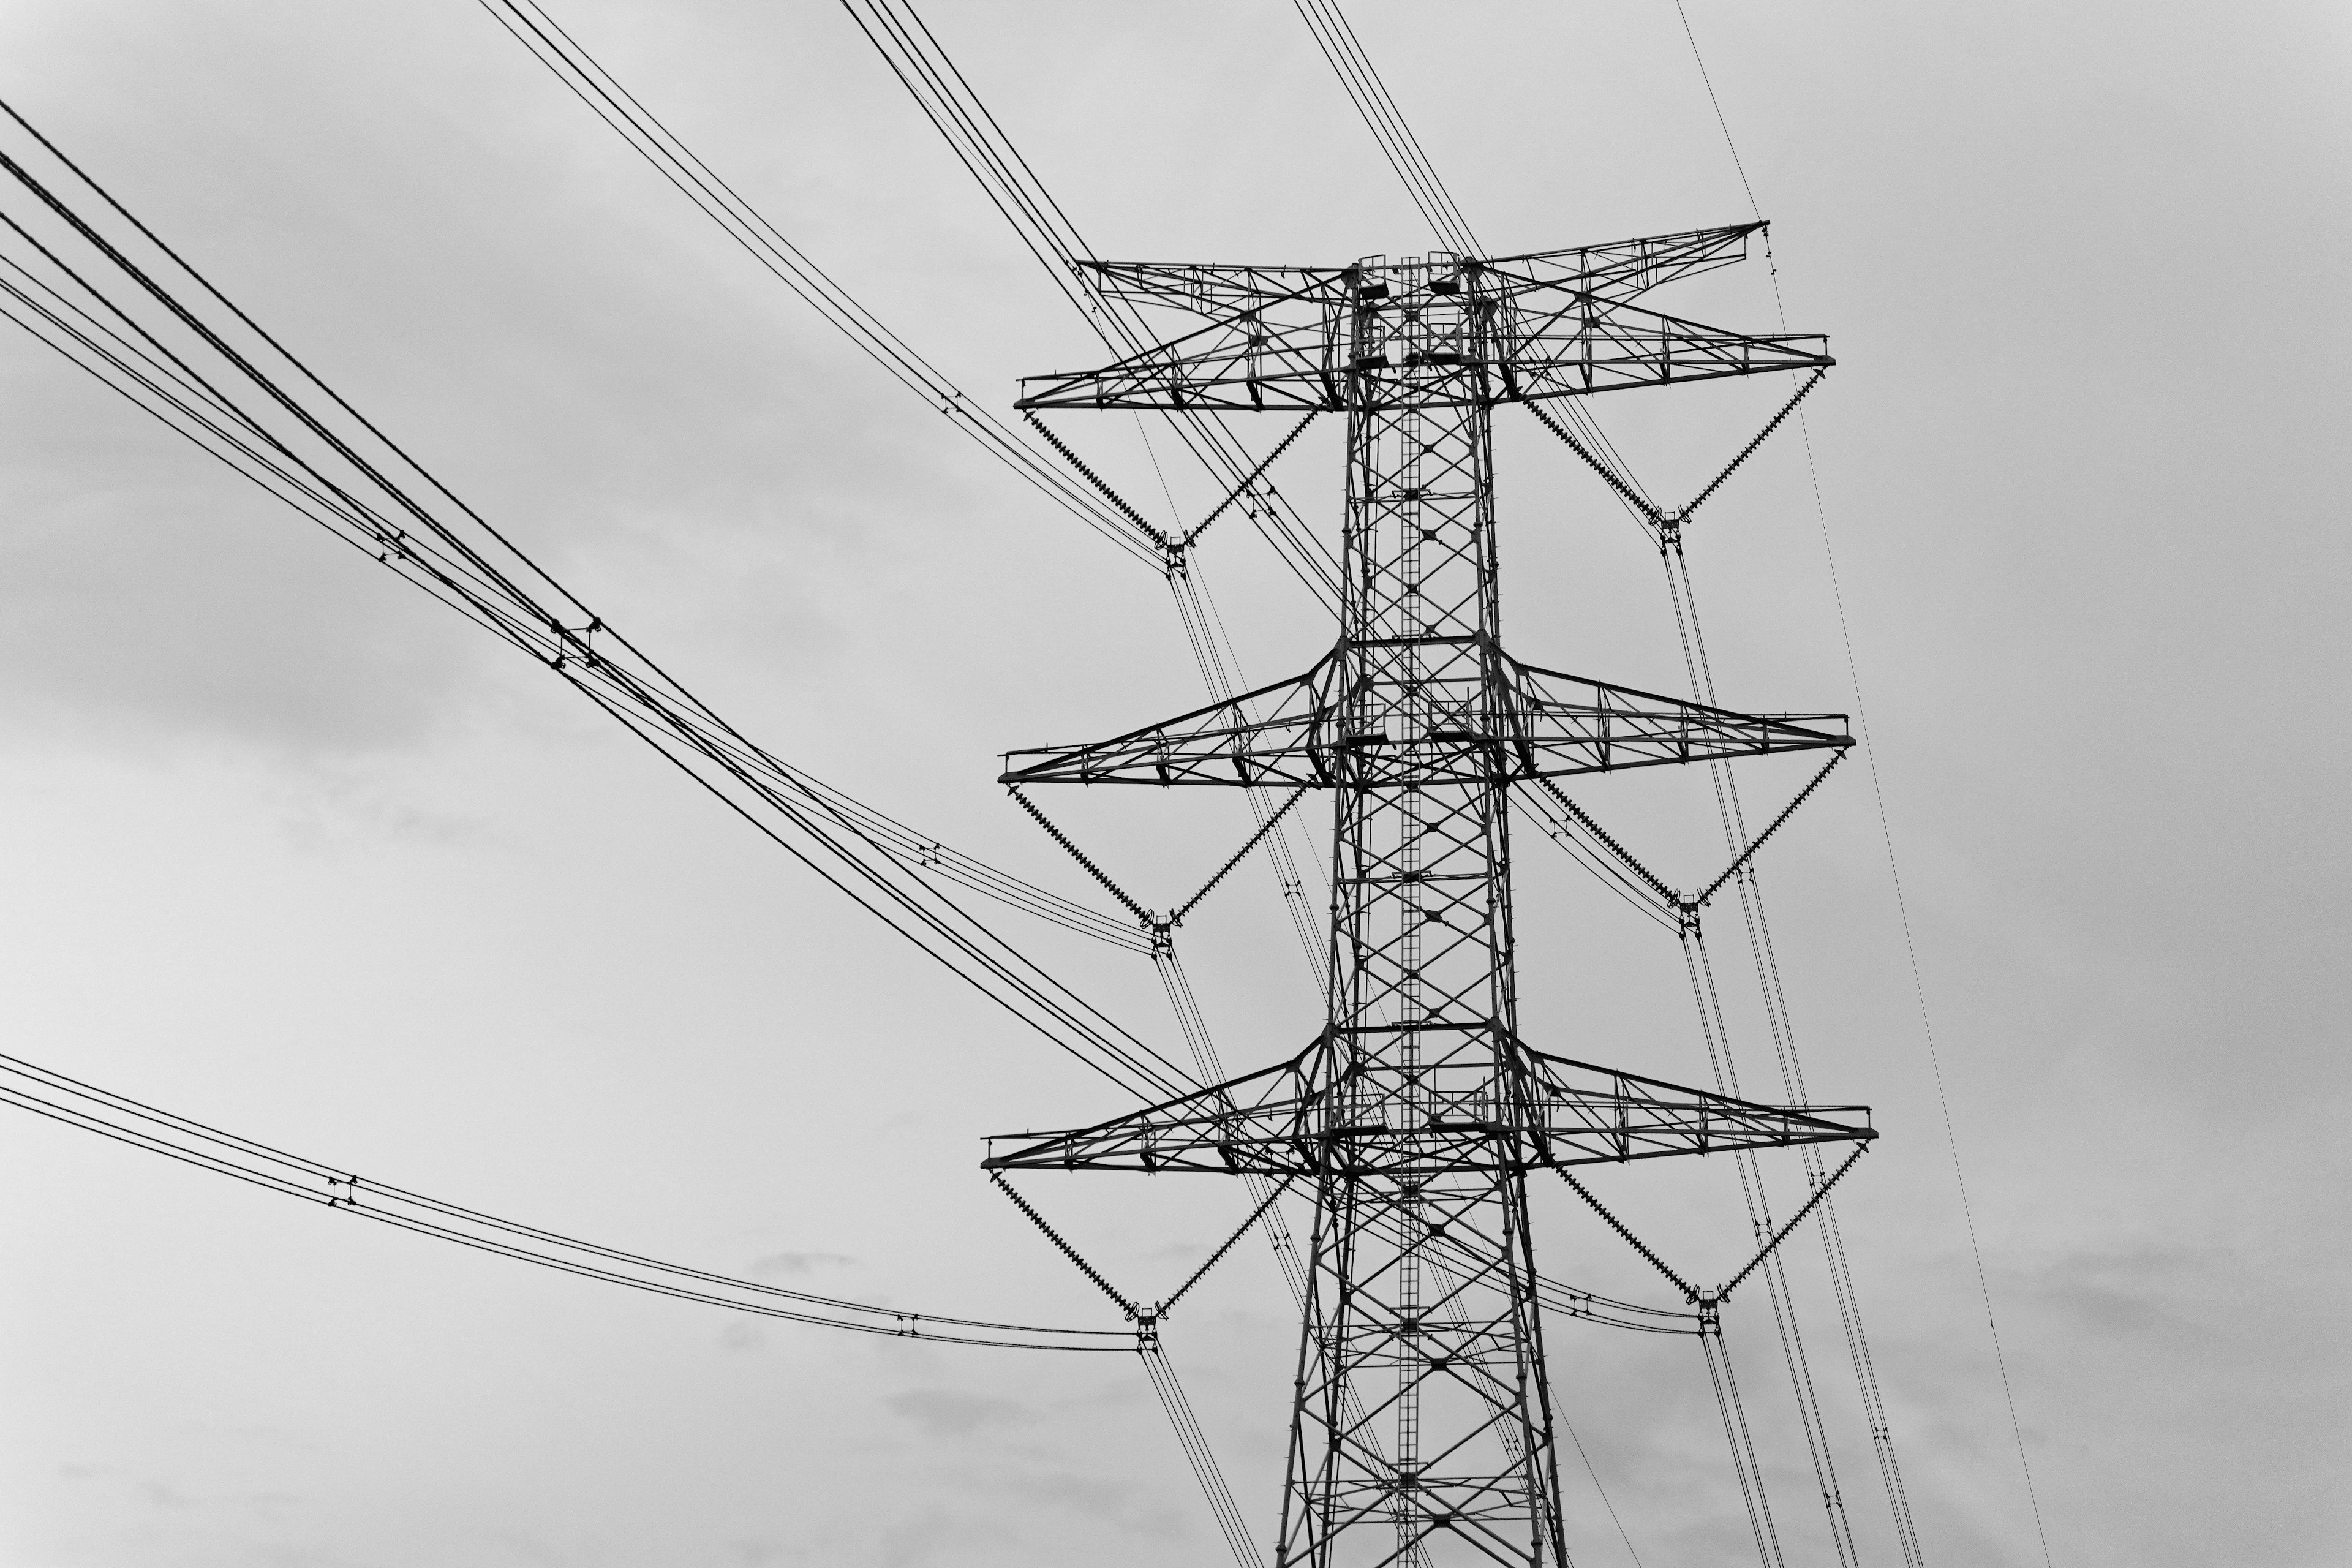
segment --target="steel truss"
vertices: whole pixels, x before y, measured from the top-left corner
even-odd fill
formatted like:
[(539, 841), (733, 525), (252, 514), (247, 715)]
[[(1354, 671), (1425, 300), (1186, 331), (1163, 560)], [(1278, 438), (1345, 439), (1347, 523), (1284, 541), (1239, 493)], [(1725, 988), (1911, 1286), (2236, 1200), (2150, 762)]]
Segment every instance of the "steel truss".
[(1490, 419), (1496, 405), (1831, 364), (1821, 337), (1736, 333), (1656, 313), (1632, 302), (1653, 286), (1740, 259), (1753, 224), (1494, 261), (1442, 254), (1327, 268), (1100, 264), (1106, 291), (1206, 322), (1104, 370), (1026, 380), (1021, 406), (1343, 413), (1348, 420), (1342, 599), (1338, 646), (1304, 676), (1102, 742), (1010, 752), (1003, 782), (1306, 786), (1335, 791), (1327, 1024), (1294, 1060), (1080, 1131), (992, 1141), (989, 1168), (1195, 1171), (1296, 1179), (1313, 1187), (1315, 1217), (1276, 1561), (1279, 1568), (1475, 1562), (1566, 1567), (1566, 1549), (1526, 1181), (1530, 1170), (1873, 1138), (1864, 1108), (1761, 1105), (1547, 1055), (1522, 1043), (1517, 1026), (1507, 792), (1517, 780), (1849, 746), (1843, 716), (1740, 714), (1520, 664), (1501, 647)]

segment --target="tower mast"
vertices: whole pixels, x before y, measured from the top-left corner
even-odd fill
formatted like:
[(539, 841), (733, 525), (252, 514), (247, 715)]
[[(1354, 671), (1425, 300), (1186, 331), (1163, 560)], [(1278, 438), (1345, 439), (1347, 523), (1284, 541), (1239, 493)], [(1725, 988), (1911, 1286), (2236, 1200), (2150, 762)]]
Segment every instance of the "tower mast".
[(1292, 1060), (1085, 1130), (1021, 1136), (988, 1167), (1216, 1172), (1286, 1176), (1311, 1184), (1315, 1211), (1277, 1549), (1278, 1568), (1500, 1563), (1566, 1568), (1566, 1551), (1526, 1178), (1544, 1167), (1872, 1138), (1863, 1108), (1764, 1106), (1565, 1059), (1523, 1042), (1517, 1021), (1507, 790), (1541, 777), (1847, 746), (1842, 715), (1745, 715), (1526, 666), (1504, 651), (1490, 433), (1498, 404), (1830, 364), (1820, 338), (1732, 334), (1633, 305), (1654, 284), (1740, 258), (1751, 225), (1495, 261), (1441, 253), (1330, 268), (1101, 265), (1106, 289), (1206, 318), (1194, 331), (1100, 371), (1025, 382), (1022, 407), (1335, 411), (1348, 420), (1342, 590), (1337, 646), (1306, 675), (1107, 742), (1010, 753), (1003, 782), (1313, 786), (1334, 794), (1327, 1019), (1318, 1037)]

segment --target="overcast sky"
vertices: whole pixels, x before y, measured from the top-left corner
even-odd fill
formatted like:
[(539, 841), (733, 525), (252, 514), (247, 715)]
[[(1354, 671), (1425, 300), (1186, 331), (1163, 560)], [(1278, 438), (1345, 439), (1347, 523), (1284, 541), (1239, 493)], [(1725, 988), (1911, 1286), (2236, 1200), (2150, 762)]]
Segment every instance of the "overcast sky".
[[(2348, 1546), (2344, 1155), (2347, 65), (2352, 26), (2337, 7), (1730, 5), (1689, 8), (1755, 191), (1793, 325), (1830, 333), (1842, 365), (1808, 405), (1820, 486), (1956, 1128), (2053, 1561), (2063, 1568), (2340, 1563)], [(574, 693), (278, 508), (25, 338), (0, 338), (0, 1047), (196, 1117), (438, 1196), (713, 1269), (936, 1310), (1097, 1324), (1106, 1306), (976, 1173), (980, 1135), (1125, 1110), (687, 785)], [(1199, 700), (1167, 595), (1150, 574), (1014, 485), (695, 216), (469, 1), (22, 0), (0, 12), (0, 92), (478, 508), (779, 754), (950, 840), (1072, 894), (1087, 891), (989, 781), (1007, 747), (1114, 733)], [(267, 1194), (26, 1117), (0, 1123), (0, 1559), (29, 1567), (1205, 1563), (1221, 1560), (1211, 1521), (1139, 1370), (1128, 1359), (924, 1349), (761, 1323), (483, 1258)], [(1139, 7), (990, 1), (927, 12), (947, 51), (1105, 255), (1330, 264), (1432, 243), (1295, 14), (1276, 1)], [(980, 397), (1092, 359), (1088, 336), (837, 6), (560, 0), (555, 15), (860, 300)], [(1851, 1249), (1930, 1563), (2029, 1564), (2042, 1553), (2020, 1478), (1879, 829), (1870, 773), (1849, 766), (1764, 863), (1809, 1076), (1820, 1099), (1869, 1102), (1878, 1151), (1841, 1191)], [(1746, 196), (1670, 3), (1359, 5), (1348, 8), (1433, 160), (1499, 252), (1743, 221)], [(1701, 1366), (1687, 1343), (1563, 1323), (1553, 1332), (1580, 1563), (1735, 1563), (1751, 1552)], [(1507, 633), (1529, 661), (1654, 689), (1678, 689), (1655, 557), (1607, 496), (1525, 416), (1497, 417)], [(1804, 448), (1792, 427), (1709, 507), (1691, 539), (1726, 701), (1758, 710), (1854, 702)], [(1527, 1033), (1543, 1047), (1690, 1081), (1705, 1072), (1672, 945), (1529, 840), (1520, 898)], [(1169, 1344), (1245, 1510), (1263, 1535), (1277, 1501), (1290, 1357), (1286, 1294), (1263, 1247), (1238, 1248), (1169, 1329)], [(1317, 1023), (1307, 976), (1263, 870), (1238, 878), (1185, 929), (1205, 1006), (1237, 1070), (1289, 1054)], [(1222, 1183), (1074, 1177), (1034, 1192), (1138, 1294), (1163, 1293), (1243, 1216)], [(1167, 903), (1245, 831), (1241, 803), (1073, 800), (1058, 809), (1150, 901)], [(1205, 559), (1250, 678), (1303, 669), (1328, 644), (1271, 552), (1237, 528)], [(1670, 495), (1693, 488), (1770, 391), (1633, 395), (1597, 411)], [(1794, 1563), (1829, 1561), (1761, 1297), (1727, 1315)], [(1727, 1274), (1740, 1259), (1729, 1173), (1611, 1173), (1612, 1197)], [(1872, 1563), (1895, 1561), (1833, 1316), (1812, 1277), (1802, 1302), (1854, 1514)], [(1712, 868), (1705, 815), (1670, 782), (1612, 780), (1584, 798), (1633, 826), (1677, 881)], [(1061, 427), (1157, 519), (1196, 513), (1214, 498), (1172, 470), (1164, 496), (1137, 428), (1118, 416)], [(1548, 1267), (1577, 1283), (1652, 1289), (1604, 1231), (1555, 1204), (1544, 1211)], [(1074, 979), (1160, 1041), (1173, 1037), (1148, 967), (1039, 941)], [(1329, 531), (1340, 496), (1335, 429), (1318, 428), (1276, 476)], [(1774, 321), (1762, 257), (1679, 301), (1725, 325)]]

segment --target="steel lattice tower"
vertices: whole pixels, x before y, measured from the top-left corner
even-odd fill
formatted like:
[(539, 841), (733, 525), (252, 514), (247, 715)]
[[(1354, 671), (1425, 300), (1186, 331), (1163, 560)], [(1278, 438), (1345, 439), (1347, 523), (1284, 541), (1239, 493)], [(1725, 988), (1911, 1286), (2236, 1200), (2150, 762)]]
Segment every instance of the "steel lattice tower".
[(1202, 1171), (1286, 1177), (1312, 1184), (1315, 1214), (1276, 1563), (1290, 1565), (1567, 1563), (1526, 1178), (1544, 1167), (1871, 1138), (1862, 1108), (1758, 1105), (1548, 1055), (1521, 1041), (1517, 1021), (1507, 792), (1540, 777), (1849, 745), (1841, 715), (1744, 715), (1522, 665), (1502, 645), (1490, 426), (1497, 404), (1830, 364), (1821, 338), (1729, 333), (1633, 306), (1655, 284), (1740, 258), (1751, 225), (1515, 258), (1376, 258), (1338, 268), (1101, 265), (1107, 291), (1203, 319), (1192, 331), (1103, 371), (1027, 381), (1022, 407), (1344, 413), (1348, 425), (1342, 584), (1338, 646), (1306, 675), (1106, 742), (1010, 753), (1004, 782), (1308, 786), (1335, 792), (1327, 1023), (1292, 1060), (1088, 1129), (1019, 1138), (990, 1168)]

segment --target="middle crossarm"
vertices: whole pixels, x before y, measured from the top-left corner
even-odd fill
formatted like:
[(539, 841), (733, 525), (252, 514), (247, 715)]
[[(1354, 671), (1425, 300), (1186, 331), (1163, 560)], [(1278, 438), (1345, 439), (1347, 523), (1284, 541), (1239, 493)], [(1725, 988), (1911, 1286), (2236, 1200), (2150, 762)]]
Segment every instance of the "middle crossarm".
[(1300, 677), (1097, 743), (1010, 752), (1001, 781), (1012, 785), (1045, 783), (1327, 786), (1336, 784), (1347, 761), (1353, 782), (1380, 788), (1385, 782), (1382, 757), (1413, 745), (1413, 782), (1493, 783), (1849, 746), (1843, 714), (1751, 715), (1528, 666), (1496, 652), (1495, 676), (1505, 695), (1497, 721), (1432, 710), (1432, 722), (1420, 735), (1395, 734), (1393, 719), (1377, 730), (1352, 731), (1346, 716), (1364, 709), (1342, 685), (1340, 658), (1330, 655)]
[(992, 1140), (986, 1169), (1119, 1170), (1300, 1176), (1399, 1174), (1413, 1170), (1528, 1170), (1874, 1139), (1866, 1107), (1760, 1104), (1519, 1047), (1515, 1048), (1516, 1068), (1475, 1095), (1432, 1097), (1417, 1125), (1402, 1125), (1393, 1096), (1370, 1093), (1362, 1115), (1349, 1113), (1357, 1080), (1328, 1053), (1314, 1047), (1290, 1061), (1092, 1127), (1060, 1133), (1009, 1135)]

